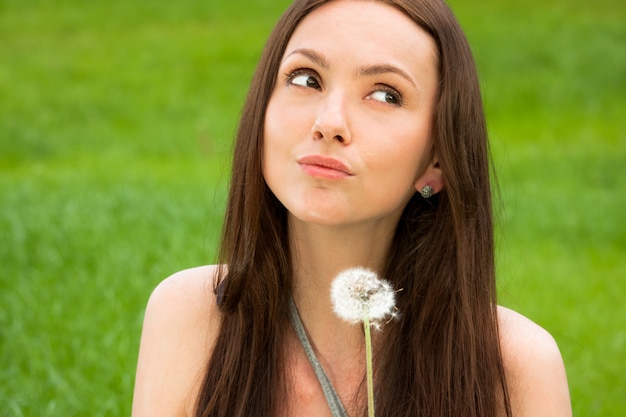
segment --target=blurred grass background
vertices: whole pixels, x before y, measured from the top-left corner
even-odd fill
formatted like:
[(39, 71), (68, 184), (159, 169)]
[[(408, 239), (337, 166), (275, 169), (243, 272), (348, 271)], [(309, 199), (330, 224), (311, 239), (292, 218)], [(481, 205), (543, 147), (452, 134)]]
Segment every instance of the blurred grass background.
[[(110, 0), (104, 3), (75, 0), (0, 0), (0, 416), (117, 416), (129, 413), (143, 310), (152, 287), (176, 270), (213, 261), (223, 212), (230, 144), (248, 83), (265, 38), (288, 0), (243, 0), (238, 2)], [(467, 32), (479, 65), (501, 195), (498, 213), (498, 264), (502, 303), (525, 314), (549, 330), (560, 344), (567, 366), (575, 415), (625, 416), (626, 307), (624, 301), (626, 259), (626, 3), (618, 0), (522, 0), (470, 2), (455, 0), (451, 3)]]

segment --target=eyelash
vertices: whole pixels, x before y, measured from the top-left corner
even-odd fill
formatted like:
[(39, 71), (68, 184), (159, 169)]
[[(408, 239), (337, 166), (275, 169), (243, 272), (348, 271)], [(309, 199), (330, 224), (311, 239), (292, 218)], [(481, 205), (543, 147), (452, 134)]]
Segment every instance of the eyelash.
[(370, 95), (376, 92), (383, 92), (392, 96), (393, 96), (396, 101), (395, 103), (386, 103), (391, 105), (402, 106), (404, 103), (402, 94), (396, 89), (388, 85), (377, 85), (378, 88), (370, 93)]
[[(381, 84), (376, 86), (378, 87), (370, 93), (369, 92), (368, 97), (377, 92), (383, 92), (390, 95), (394, 98), (396, 102), (392, 103), (386, 102), (386, 104), (392, 105), (400, 107), (404, 104), (403, 97), (401, 93), (396, 89), (388, 85)], [(292, 84), (293, 80), (298, 76), (302, 75), (306, 75), (310, 76), (314, 78), (318, 86), (320, 85), (319, 76), (314, 70), (306, 68), (301, 68), (290, 71), (285, 73), (286, 84), (291, 85), (296, 85)], [(313, 86), (308, 88), (314, 88)]]
[(295, 70), (287, 72), (285, 75), (286, 79), (286, 83), (289, 85), (295, 85), (291, 83), (293, 82), (293, 80), (298, 76), (303, 75), (307, 75), (313, 77), (316, 81), (318, 85), (320, 84), (319, 79), (319, 77), (315, 71), (311, 69), (305, 68), (300, 68)]

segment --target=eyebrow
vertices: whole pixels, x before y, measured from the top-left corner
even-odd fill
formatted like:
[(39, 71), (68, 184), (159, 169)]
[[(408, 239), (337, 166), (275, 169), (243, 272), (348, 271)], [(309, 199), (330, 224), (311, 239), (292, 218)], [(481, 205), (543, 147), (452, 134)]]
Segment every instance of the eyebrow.
[[(374, 65), (364, 66), (357, 69), (356, 75), (370, 77), (390, 73), (396, 74), (407, 80), (412, 85), (417, 89), (417, 85), (413, 78), (405, 71), (395, 66), (386, 64), (376, 64)], [(296, 54), (303, 55), (317, 65), (324, 69), (328, 69), (330, 66), (326, 57), (314, 50), (307, 48), (299, 48), (290, 52), (286, 57), (286, 58)]]
[(304, 56), (310, 60), (324, 69), (328, 69), (329, 65), (328, 61), (324, 56), (317, 52), (313, 50), (306, 48), (299, 48), (289, 53), (286, 58), (295, 54), (300, 54)]
[(410, 83), (416, 88), (418, 88), (414, 80), (408, 73), (401, 69), (392, 65), (382, 64), (375, 65), (367, 66), (360, 67), (357, 71), (358, 74), (362, 76), (375, 76), (390, 73), (396, 74), (407, 80)]

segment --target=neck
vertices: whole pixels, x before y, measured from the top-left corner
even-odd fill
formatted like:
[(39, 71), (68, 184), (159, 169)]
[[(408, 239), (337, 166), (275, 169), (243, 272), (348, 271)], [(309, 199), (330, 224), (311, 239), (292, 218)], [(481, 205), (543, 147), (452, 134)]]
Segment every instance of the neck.
[(374, 224), (338, 227), (333, 227), (304, 223), (294, 219), (290, 219), (289, 226), (292, 251), (297, 281), (304, 280), (311, 278), (318, 282), (329, 282), (340, 272), (348, 268), (358, 266), (366, 267), (378, 272), (382, 272), (395, 230), (384, 224)]
[(303, 322), (315, 347), (323, 355), (333, 352), (342, 353), (354, 352), (350, 347), (361, 351), (363, 346), (363, 333), (361, 327), (349, 325), (335, 315), (330, 298), (330, 287), (333, 280), (338, 274), (346, 269), (359, 266), (367, 268), (382, 274), (395, 228), (374, 224), (345, 227), (328, 227), (303, 223), (291, 218), (289, 226), (294, 268), (293, 296)]

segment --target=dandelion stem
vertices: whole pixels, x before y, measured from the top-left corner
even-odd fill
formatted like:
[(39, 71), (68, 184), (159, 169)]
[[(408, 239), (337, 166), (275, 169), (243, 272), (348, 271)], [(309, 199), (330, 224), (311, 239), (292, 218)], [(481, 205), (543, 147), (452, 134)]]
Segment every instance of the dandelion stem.
[(372, 348), (370, 326), (369, 319), (366, 315), (363, 320), (365, 337), (366, 353), (366, 368), (367, 380), (368, 402), (368, 417), (375, 417), (374, 400), (373, 375), (372, 356)]

